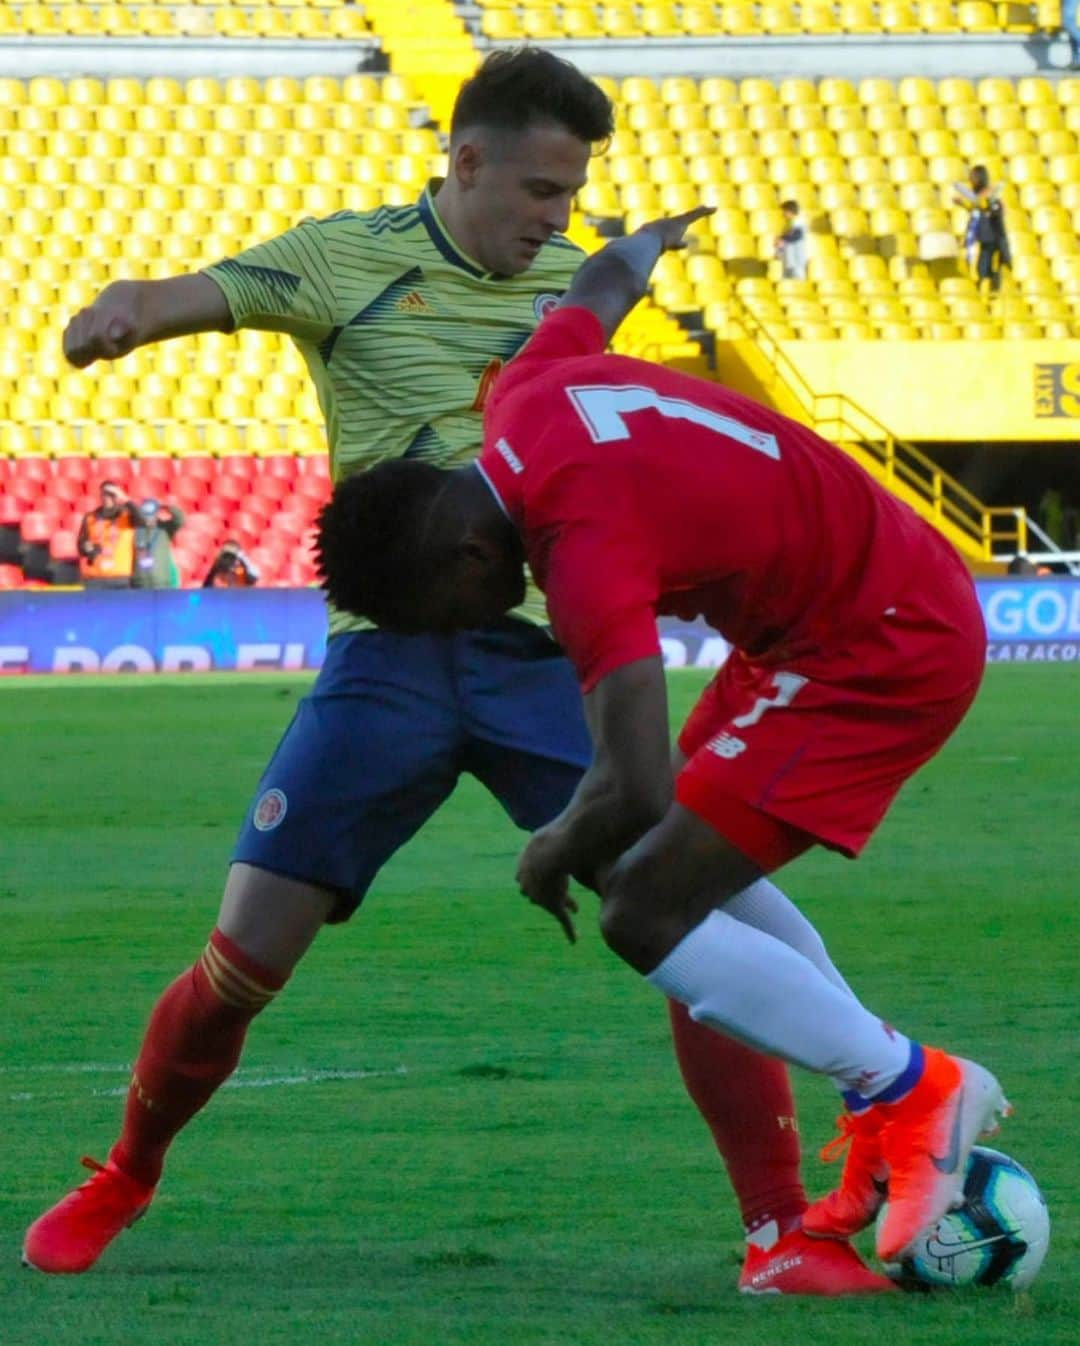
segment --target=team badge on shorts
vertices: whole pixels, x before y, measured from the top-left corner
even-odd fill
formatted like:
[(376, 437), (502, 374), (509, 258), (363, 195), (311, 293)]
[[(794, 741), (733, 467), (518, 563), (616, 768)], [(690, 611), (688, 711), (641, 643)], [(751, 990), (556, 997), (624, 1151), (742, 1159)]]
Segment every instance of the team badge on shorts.
[(534, 300), (534, 312), (538, 321), (542, 320), (556, 308), (559, 302), (560, 296), (555, 294), (545, 293), (536, 296)]
[(283, 820), (286, 815), (288, 806), (286, 795), (280, 789), (272, 788), (263, 793), (256, 803), (253, 813), (253, 826), (262, 833), (276, 828)]

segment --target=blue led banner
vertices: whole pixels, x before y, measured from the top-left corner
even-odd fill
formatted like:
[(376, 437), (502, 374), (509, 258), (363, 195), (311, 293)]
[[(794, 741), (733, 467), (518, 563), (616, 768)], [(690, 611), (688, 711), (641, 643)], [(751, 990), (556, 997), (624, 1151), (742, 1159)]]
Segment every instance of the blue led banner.
[[(321, 666), (325, 645), (325, 612), (318, 589), (172, 591), (69, 591), (25, 590), (0, 593), (0, 669), (1, 673), (256, 670), (312, 670)], [(977, 581), (988, 634), (988, 658), (993, 662), (1080, 662), (1080, 579), (1052, 578)], [(659, 625), (667, 667), (718, 667), (727, 653), (726, 642), (701, 624), (665, 619)]]

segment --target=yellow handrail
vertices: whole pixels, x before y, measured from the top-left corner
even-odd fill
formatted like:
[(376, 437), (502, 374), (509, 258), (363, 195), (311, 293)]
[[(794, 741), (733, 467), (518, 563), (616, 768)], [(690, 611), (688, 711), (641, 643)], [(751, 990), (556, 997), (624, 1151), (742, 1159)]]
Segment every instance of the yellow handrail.
[[(1017, 552), (1027, 551), (1027, 516), (1023, 507), (989, 507), (913, 445), (898, 438), (871, 413), (843, 393), (818, 393), (812, 389), (774, 335), (749, 311), (735, 293), (730, 299), (737, 312), (737, 320), (762, 350), (778, 380), (789, 390), (817, 432), (836, 441), (853, 443), (878, 461), (886, 485), (901, 483), (924, 500), (934, 521), (948, 523), (966, 535), (985, 561), (994, 559), (994, 543), (1010, 543)], [(997, 520), (1008, 521), (1011, 526), (994, 527)]]

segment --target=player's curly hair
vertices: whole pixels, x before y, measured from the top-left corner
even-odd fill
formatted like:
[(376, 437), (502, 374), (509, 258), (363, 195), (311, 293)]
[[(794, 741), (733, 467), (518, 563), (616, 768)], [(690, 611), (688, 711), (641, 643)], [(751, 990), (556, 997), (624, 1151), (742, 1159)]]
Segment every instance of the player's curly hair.
[(608, 140), (614, 132), (614, 111), (611, 101), (599, 86), (569, 62), (541, 48), (499, 49), (488, 55), (474, 75), (461, 86), (451, 117), (451, 137), (468, 128), (483, 126), (498, 130), (520, 131), (537, 121), (554, 121), (564, 126), (580, 140), (594, 144)]
[(335, 606), (391, 630), (409, 631), (409, 615), (429, 584), (438, 559), (425, 538), (431, 507), (446, 481), (447, 472), (425, 462), (395, 458), (350, 476), (336, 486), (331, 499), (319, 512), (313, 549), (322, 586)]

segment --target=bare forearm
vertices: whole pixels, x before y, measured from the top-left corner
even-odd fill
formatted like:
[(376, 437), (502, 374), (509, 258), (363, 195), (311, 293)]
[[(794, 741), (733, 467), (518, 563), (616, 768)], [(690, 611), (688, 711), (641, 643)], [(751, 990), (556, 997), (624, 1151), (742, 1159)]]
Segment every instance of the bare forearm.
[(230, 331), (233, 323), (225, 297), (213, 280), (200, 273), (161, 280), (117, 281), (107, 286), (89, 306), (75, 315), (65, 331), (63, 342), (65, 355), (74, 366), (82, 368), (99, 359), (118, 359), (139, 347), (170, 338), (210, 331)]
[(629, 795), (603, 767), (590, 769), (563, 814), (550, 825), (559, 835), (559, 847), (566, 857), (566, 870), (589, 887), (598, 888), (598, 875), (609, 868), (621, 854), (661, 820), (670, 805), (673, 793), (670, 777), (651, 782), (648, 789)]
[(647, 292), (650, 275), (662, 250), (661, 239), (654, 233), (639, 232), (610, 244), (587, 260), (576, 275), (563, 301), (565, 306), (587, 308), (597, 316), (604, 328), (606, 336), (609, 340), (623, 320)]

